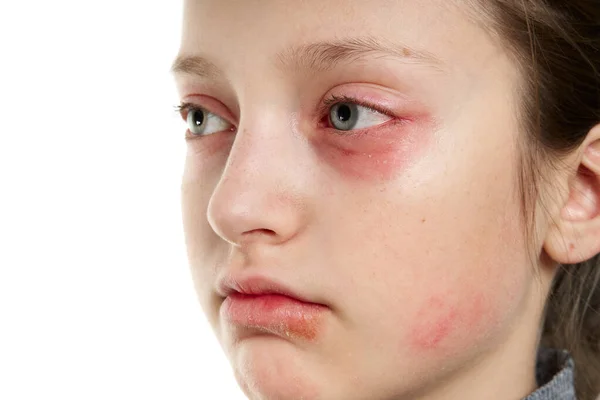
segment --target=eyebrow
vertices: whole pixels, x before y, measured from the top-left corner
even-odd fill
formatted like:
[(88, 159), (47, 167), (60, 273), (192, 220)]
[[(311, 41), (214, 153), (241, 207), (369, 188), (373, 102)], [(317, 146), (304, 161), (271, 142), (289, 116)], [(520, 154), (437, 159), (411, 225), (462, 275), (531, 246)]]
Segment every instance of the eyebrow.
[[(420, 64), (442, 70), (444, 65), (442, 61), (427, 51), (415, 49), (403, 44), (394, 43), (371, 37), (358, 37), (340, 40), (319, 42), (291, 47), (276, 54), (273, 61), (278, 68), (283, 71), (299, 71), (303, 70), (314, 72), (328, 71), (343, 63), (349, 63), (376, 58), (391, 58), (407, 63)], [(172, 74), (190, 74), (205, 78), (218, 78), (221, 74), (219, 67), (207, 58), (199, 55), (188, 55), (182, 54), (177, 56), (171, 68)]]

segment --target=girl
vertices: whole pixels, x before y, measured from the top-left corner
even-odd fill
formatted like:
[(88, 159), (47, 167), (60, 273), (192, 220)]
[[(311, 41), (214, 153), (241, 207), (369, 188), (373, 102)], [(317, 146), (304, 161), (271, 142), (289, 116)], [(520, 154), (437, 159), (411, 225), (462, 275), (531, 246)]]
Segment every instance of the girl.
[(173, 67), (181, 102), (188, 149), (182, 185), (183, 219), (189, 260), (200, 302), (233, 367), (237, 381), (250, 399), (488, 399), (575, 399), (592, 400), (600, 390), (599, 266), (600, 240), (600, 3), (596, 0), (327, 0), (186, 0), (181, 49)]

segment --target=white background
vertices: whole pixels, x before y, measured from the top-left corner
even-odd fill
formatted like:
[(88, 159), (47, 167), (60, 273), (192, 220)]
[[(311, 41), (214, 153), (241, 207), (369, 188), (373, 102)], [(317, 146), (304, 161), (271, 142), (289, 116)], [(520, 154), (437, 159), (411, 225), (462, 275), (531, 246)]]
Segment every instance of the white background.
[(16, 1), (0, 0), (0, 399), (243, 399), (227, 362), (196, 301), (187, 264), (180, 218), (179, 186), (185, 152), (184, 124), (174, 110), (178, 100), (168, 67), (178, 51), (181, 19), (181, 1)]

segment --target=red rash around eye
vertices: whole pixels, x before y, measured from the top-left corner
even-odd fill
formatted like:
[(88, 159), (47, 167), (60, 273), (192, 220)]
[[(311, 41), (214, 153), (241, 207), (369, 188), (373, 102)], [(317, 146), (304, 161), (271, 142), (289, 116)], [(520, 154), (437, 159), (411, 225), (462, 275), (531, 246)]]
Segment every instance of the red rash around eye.
[(318, 154), (337, 171), (351, 179), (364, 180), (390, 180), (399, 172), (408, 168), (426, 150), (430, 143), (434, 128), (431, 118), (423, 116), (409, 120), (390, 122), (363, 130), (357, 134), (348, 133), (347, 135), (335, 133), (330, 129), (320, 132), (313, 141)]

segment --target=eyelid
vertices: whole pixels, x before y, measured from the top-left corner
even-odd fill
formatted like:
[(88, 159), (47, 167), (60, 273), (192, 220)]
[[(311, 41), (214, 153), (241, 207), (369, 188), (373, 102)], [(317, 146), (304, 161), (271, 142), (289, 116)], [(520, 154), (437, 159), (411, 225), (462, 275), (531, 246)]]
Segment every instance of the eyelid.
[(199, 100), (182, 100), (180, 104), (176, 106), (176, 110), (185, 121), (188, 113), (192, 110), (203, 110), (225, 120), (233, 126), (236, 127), (235, 119), (233, 116), (222, 103), (212, 98), (204, 96), (194, 96)]
[(327, 113), (330, 107), (336, 104), (343, 103), (349, 103), (357, 105), (387, 116), (391, 118), (397, 118), (394, 112), (386, 107), (351, 96), (346, 95), (338, 96), (332, 94), (322, 102), (318, 115), (323, 115)]
[(408, 121), (412, 120), (414, 116), (423, 113), (423, 105), (410, 96), (406, 93), (387, 86), (382, 85), (369, 82), (348, 82), (331, 87), (321, 99), (317, 108), (319, 113), (319, 117), (325, 114), (327, 107), (338, 102), (348, 102), (365, 107), (400, 121)]

